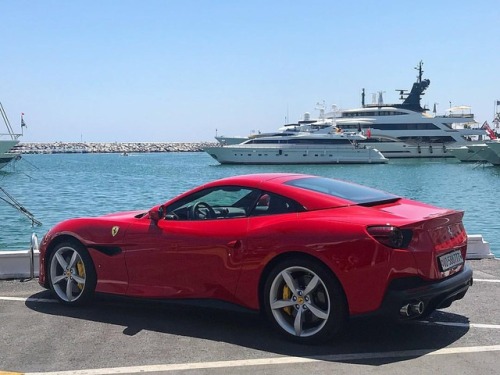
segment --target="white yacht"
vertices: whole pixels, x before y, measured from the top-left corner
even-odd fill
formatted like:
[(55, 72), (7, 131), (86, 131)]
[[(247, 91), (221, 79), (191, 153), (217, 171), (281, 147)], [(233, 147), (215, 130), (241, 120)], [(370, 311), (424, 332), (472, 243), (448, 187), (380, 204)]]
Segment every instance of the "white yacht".
[(285, 124), (276, 131), (272, 132), (261, 133), (260, 131), (254, 132), (247, 136), (230, 136), (218, 135), (217, 132), (215, 138), (221, 145), (232, 145), (242, 143), (249, 139), (273, 136), (293, 135), (300, 132), (315, 133), (329, 133), (334, 124), (332, 120), (326, 118), (324, 103), (318, 108), (320, 112), (319, 118), (311, 118), (310, 113), (305, 113), (302, 120), (300, 120), (296, 123)]
[[(0, 103), (0, 114), (6, 127), (7, 133), (0, 133), (0, 170), (18, 156), (16, 153), (12, 153), (11, 151), (19, 142), (19, 137), (23, 134), (16, 134), (11, 126), (2, 104)], [(21, 120), (21, 126), (24, 126), (24, 122), (25, 121)]]
[(367, 138), (363, 135), (352, 132), (335, 133), (330, 126), (331, 132), (324, 133), (299, 132), (295, 134), (284, 133), (251, 138), (240, 144), (226, 145), (204, 148), (206, 152), (221, 164), (338, 164), (361, 163), (385, 163), (389, 161), (376, 149), (359, 144)]
[[(423, 64), (421, 61), (416, 68), (418, 72), (417, 80), (409, 93), (405, 90), (398, 90), (403, 103), (397, 104), (384, 104), (381, 92), (376, 103), (365, 104), (365, 94), (363, 88), (361, 108), (340, 111), (340, 116), (327, 116), (336, 120), (338, 124), (346, 120), (363, 120), (361, 127), (365, 132), (369, 132), (369, 138), (362, 143), (378, 148), (387, 158), (450, 157), (454, 156), (448, 152), (450, 147), (465, 146), (489, 139), (485, 130), (476, 122), (469, 106), (460, 106), (449, 108), (444, 115), (436, 115), (435, 105), (432, 114), (427, 108), (421, 107), (421, 97), (430, 84), (430, 79), (422, 79), (423, 71)], [(344, 130), (353, 129), (357, 125), (341, 125)]]
[[(466, 106), (460, 106), (449, 108), (444, 115), (436, 115), (436, 109), (432, 112), (421, 106), (421, 97), (430, 84), (430, 80), (422, 78), (423, 72), (421, 61), (416, 68), (418, 72), (417, 80), (410, 91), (404, 90), (398, 90), (403, 102), (398, 104), (384, 104), (381, 92), (377, 101), (371, 104), (365, 104), (365, 94), (363, 88), (361, 108), (333, 111), (323, 115), (324, 119), (319, 119), (317, 123), (331, 122), (331, 126), (341, 127), (345, 131), (361, 130), (367, 136), (366, 140), (360, 141), (360, 144), (376, 148), (387, 158), (454, 157), (448, 152), (450, 147), (463, 146), (488, 139), (486, 131), (476, 122), (470, 108)], [(309, 126), (315, 126), (314, 121), (303, 124)], [(224, 142), (223, 137), (218, 137), (219, 142)], [(231, 141), (243, 141), (239, 138)]]

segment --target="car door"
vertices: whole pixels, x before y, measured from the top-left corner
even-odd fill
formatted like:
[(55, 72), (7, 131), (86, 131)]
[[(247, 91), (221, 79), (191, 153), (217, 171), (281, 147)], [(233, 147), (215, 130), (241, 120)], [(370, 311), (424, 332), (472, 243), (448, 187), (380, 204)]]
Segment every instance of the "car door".
[[(228, 192), (221, 189), (212, 189), (207, 192), (202, 192), (165, 207), (165, 218), (142, 228), (142, 234), (135, 234), (136, 240), (129, 240), (137, 245), (126, 252), (126, 259), (129, 276), (129, 294), (163, 297), (186, 298), (212, 298), (231, 300), (235, 290), (241, 266), (241, 255), (244, 251), (248, 222), (246, 203), (252, 195), (252, 190), (231, 188)], [(207, 217), (193, 214), (192, 209), (198, 202), (202, 202), (217, 210), (217, 217)]]

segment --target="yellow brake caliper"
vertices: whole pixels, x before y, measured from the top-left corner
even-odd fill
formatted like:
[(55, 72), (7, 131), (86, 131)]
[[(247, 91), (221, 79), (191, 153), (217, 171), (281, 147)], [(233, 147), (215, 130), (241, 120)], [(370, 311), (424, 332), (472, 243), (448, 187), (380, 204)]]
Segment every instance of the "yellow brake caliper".
[[(290, 300), (291, 296), (291, 292), (288, 286), (286, 285), (284, 285), (283, 290), (283, 300)], [(292, 313), (292, 309), (289, 305), (288, 307), (284, 307), (283, 310), (289, 315), (293, 314)]]
[[(83, 278), (85, 277), (85, 271), (84, 267), (83, 262), (82, 263), (81, 261), (77, 263), (77, 271), (79, 276)], [(83, 289), (84, 285), (80, 283), (78, 283), (78, 287), (81, 291)]]

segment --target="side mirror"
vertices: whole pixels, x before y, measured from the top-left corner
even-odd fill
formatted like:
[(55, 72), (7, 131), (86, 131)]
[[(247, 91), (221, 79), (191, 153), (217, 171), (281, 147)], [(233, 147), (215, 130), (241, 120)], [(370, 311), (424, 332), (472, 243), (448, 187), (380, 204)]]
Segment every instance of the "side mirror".
[(163, 205), (162, 205), (157, 208), (152, 208), (148, 213), (150, 219), (156, 224), (158, 223), (158, 221), (164, 217), (164, 209)]

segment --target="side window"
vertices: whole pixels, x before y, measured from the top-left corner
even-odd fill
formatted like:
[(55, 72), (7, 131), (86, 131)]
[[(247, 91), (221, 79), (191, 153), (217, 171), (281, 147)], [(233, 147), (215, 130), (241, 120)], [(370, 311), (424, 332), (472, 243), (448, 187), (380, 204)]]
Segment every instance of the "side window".
[(238, 218), (246, 217), (258, 198), (260, 192), (249, 188), (236, 186), (224, 186), (220, 187), (207, 189), (194, 193), (172, 204), (165, 209), (166, 214), (165, 218), (172, 220), (197, 220)]
[(295, 201), (289, 198), (281, 196), (276, 194), (263, 192), (257, 201), (257, 202), (250, 215), (251, 216), (271, 215), (278, 214), (291, 213), (304, 211), (303, 207)]

